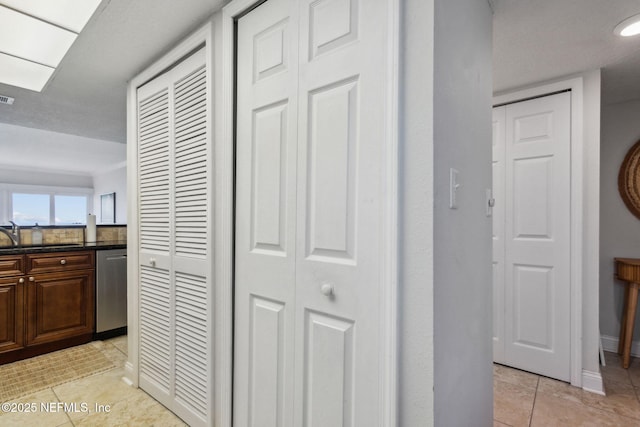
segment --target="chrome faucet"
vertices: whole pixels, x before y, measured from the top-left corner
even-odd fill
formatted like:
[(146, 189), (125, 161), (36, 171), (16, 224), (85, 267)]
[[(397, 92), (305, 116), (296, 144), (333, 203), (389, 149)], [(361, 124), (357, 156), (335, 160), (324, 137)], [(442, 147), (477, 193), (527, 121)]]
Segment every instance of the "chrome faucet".
[(5, 234), (11, 239), (13, 246), (19, 246), (20, 244), (20, 228), (15, 222), (11, 221), (9, 221), (12, 225), (12, 227), (11, 232), (2, 227), (0, 227), (0, 232), (4, 233)]

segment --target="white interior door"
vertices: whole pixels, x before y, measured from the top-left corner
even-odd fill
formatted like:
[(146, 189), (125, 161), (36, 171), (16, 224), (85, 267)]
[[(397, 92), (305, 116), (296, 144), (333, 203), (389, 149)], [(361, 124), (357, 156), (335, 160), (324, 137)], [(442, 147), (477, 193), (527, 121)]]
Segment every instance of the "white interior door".
[(212, 403), (211, 310), (211, 255), (209, 251), (210, 221), (209, 201), (212, 197), (210, 182), (211, 146), (210, 115), (205, 50), (201, 49), (138, 89), (139, 225), (140, 245), (139, 249), (140, 305), (139, 328), (139, 381), (142, 388), (193, 426), (210, 424)]
[(293, 391), (295, 303), (297, 116), (298, 47), (296, 0), (269, 0), (238, 21), (236, 185), (235, 283), (234, 424), (238, 426), (293, 426)]
[(386, 97), (385, 73), (386, 47), (386, 2), (269, 0), (238, 21), (236, 215), (235, 350), (234, 414), (237, 426), (373, 426), (381, 423), (381, 314), (383, 203), (385, 191)]
[[(566, 381), (570, 380), (570, 126), (570, 92), (559, 94), (507, 105), (505, 109), (505, 135), (504, 266), (504, 318), (504, 363), (516, 367)], [(496, 198), (496, 207), (501, 202)]]

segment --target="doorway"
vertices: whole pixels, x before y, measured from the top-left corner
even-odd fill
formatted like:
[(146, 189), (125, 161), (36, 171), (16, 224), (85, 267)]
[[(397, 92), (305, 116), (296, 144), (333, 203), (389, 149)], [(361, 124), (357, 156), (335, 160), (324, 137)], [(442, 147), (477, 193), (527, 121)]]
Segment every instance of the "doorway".
[(571, 378), (571, 162), (571, 91), (559, 93), (496, 107), (493, 111), (493, 191), (496, 202), (493, 212), (494, 333), (494, 361), (569, 382)]

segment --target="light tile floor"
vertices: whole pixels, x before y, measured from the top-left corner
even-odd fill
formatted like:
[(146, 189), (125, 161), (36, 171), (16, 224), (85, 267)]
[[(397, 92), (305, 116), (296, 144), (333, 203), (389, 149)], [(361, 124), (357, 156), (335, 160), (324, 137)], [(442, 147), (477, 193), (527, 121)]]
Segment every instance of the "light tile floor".
[(619, 355), (612, 353), (605, 353), (606, 367), (602, 367), (602, 371), (607, 397), (583, 391), (566, 383), (499, 365), (494, 365), (494, 427), (542, 426), (546, 427), (559, 426), (608, 426), (625, 427), (640, 426), (640, 359), (633, 359), (629, 369), (622, 369)]
[[(140, 389), (135, 389), (125, 384), (122, 380), (127, 351), (127, 342), (126, 335), (104, 341), (96, 341), (91, 343), (117, 365), (114, 369), (53, 387), (13, 401), (38, 408), (34, 413), (25, 412), (7, 413), (0, 410), (0, 426), (41, 427), (101, 426), (160, 426), (164, 427), (187, 426), (180, 419)], [(46, 403), (48, 408), (57, 409), (57, 402), (77, 405), (75, 411), (41, 411), (40, 402)], [(96, 411), (96, 405), (109, 406), (109, 412)], [(83, 410), (82, 403), (87, 405), (88, 411)]]
[[(562, 382), (499, 365), (494, 365), (494, 427), (551, 426), (610, 426), (623, 427), (640, 426), (640, 359), (634, 359), (628, 371), (622, 368), (619, 356), (613, 353), (605, 353), (607, 366), (602, 369), (607, 397), (586, 392)], [(127, 386), (122, 380), (127, 350), (126, 336), (103, 341), (98, 341), (91, 343), (117, 365), (114, 369), (50, 388), (16, 400), (20, 403), (34, 403), (40, 409), (40, 401), (51, 404), (62, 403), (86, 403), (89, 407), (88, 413), (80, 410), (67, 412), (61, 411), (26, 413), (5, 413), (0, 410), (0, 426), (70, 427), (75, 426), (186, 426), (182, 421), (144, 392)], [(96, 412), (95, 404), (111, 407), (109, 412)]]

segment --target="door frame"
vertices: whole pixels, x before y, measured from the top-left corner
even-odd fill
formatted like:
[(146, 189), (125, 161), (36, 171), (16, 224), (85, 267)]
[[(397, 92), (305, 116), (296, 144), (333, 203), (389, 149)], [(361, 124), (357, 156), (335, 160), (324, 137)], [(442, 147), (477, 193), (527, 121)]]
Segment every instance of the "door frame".
[[(233, 385), (232, 380), (233, 354), (233, 328), (234, 178), (235, 69), (235, 20), (248, 11), (260, 4), (265, 0), (233, 0), (214, 16), (214, 71), (214, 124), (215, 178), (215, 232), (214, 247), (215, 252), (216, 308), (216, 382), (215, 387), (217, 420), (221, 426), (231, 426)], [(384, 168), (386, 172), (382, 180), (384, 191), (380, 196), (384, 201), (381, 253), (382, 265), (380, 301), (380, 341), (383, 345), (380, 349), (380, 414), (381, 426), (393, 426), (397, 425), (398, 329), (397, 313), (398, 295), (398, 150), (399, 45), (400, 41), (399, 20), (400, 5), (398, 0), (387, 0), (387, 22), (389, 33), (386, 47), (386, 112), (385, 135), (387, 142)]]
[[(585, 275), (587, 266), (599, 264), (597, 250), (595, 256), (584, 249), (586, 244), (598, 244), (597, 237), (595, 242), (583, 238), (584, 230), (593, 225), (593, 218), (585, 219), (585, 213), (593, 209), (599, 210), (598, 198), (589, 193), (584, 167), (588, 158), (588, 143), (585, 139), (584, 114), (585, 78), (580, 76), (494, 96), (493, 101), (494, 106), (540, 97), (567, 90), (571, 90), (571, 131), (570, 214), (570, 332), (570, 376), (572, 385), (596, 391), (598, 380), (593, 378), (593, 372), (583, 372), (583, 305), (583, 290), (592, 287), (583, 280), (590, 280), (591, 272)], [(596, 270), (595, 280), (597, 284), (598, 276)], [(598, 217), (594, 219), (597, 226)]]

